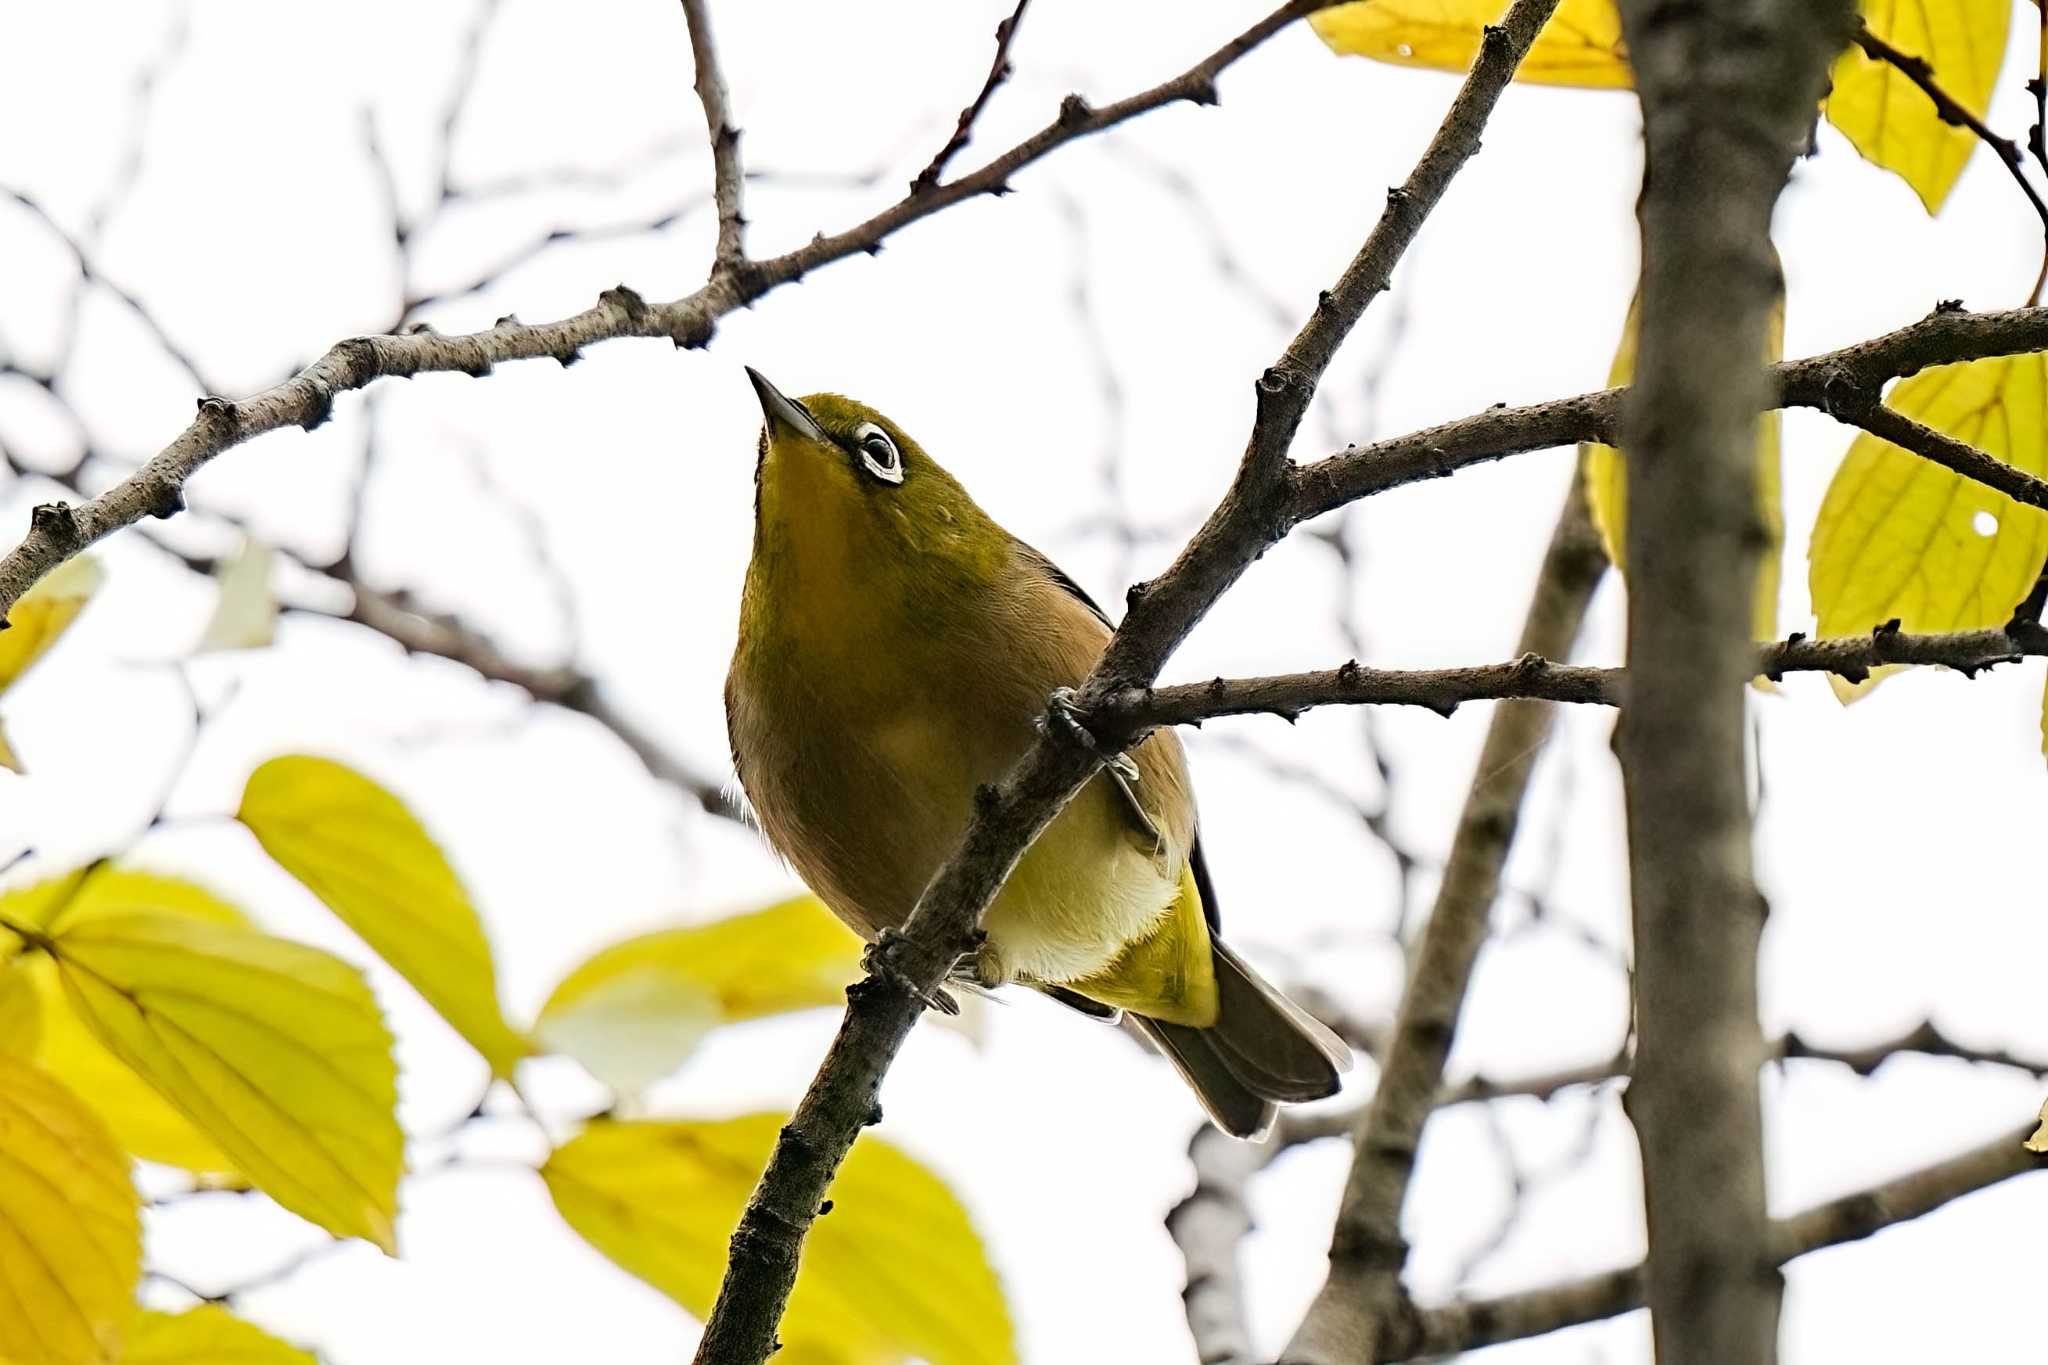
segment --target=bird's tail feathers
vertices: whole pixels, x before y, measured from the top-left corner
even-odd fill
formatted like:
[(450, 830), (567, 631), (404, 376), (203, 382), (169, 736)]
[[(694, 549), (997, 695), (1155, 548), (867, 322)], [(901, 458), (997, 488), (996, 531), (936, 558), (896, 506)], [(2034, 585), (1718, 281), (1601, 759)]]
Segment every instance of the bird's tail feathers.
[(1265, 981), (1224, 943), (1214, 942), (1218, 1002), (1217, 1022), (1209, 1028), (1196, 1028), (1133, 1015), (1132, 1021), (1175, 1067), (1220, 1129), (1234, 1136), (1256, 1140), (1269, 1132), (1280, 1104), (1325, 1098), (1339, 1089), (1339, 1076), (1352, 1066), (1350, 1050), (1342, 1040)]

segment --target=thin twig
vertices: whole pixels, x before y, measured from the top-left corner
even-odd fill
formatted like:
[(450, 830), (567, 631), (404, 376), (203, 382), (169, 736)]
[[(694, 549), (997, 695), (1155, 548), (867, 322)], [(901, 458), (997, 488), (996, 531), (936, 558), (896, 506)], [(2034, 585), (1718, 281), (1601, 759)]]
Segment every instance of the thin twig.
[[(1915, 1172), (1770, 1223), (1766, 1243), (1770, 1264), (1780, 1265), (1819, 1250), (1868, 1237), (1887, 1228), (1925, 1216), (1959, 1198), (2039, 1168), (2040, 1160), (2022, 1147), (2032, 1124)], [(1385, 1361), (1450, 1355), (1508, 1341), (1519, 1340), (1618, 1315), (1645, 1306), (1645, 1266), (1637, 1265), (1520, 1293), (1423, 1309), (1405, 1324), (1378, 1358)]]
[(1030, 0), (1019, 0), (1014, 11), (997, 25), (995, 32), (996, 50), (990, 69), (978, 93), (959, 115), (953, 132), (927, 165), (910, 183), (911, 192), (916, 195), (937, 185), (948, 162), (968, 143), (974, 126), (996, 90), (1013, 73), (1008, 53)]
[(1833, 414), (1865, 431), (1918, 456), (2032, 507), (2048, 508), (2048, 481), (1992, 456), (1955, 437), (1935, 429), (1881, 403), (1838, 403)]
[(573, 364), (590, 344), (620, 338), (667, 338), (680, 347), (706, 346), (719, 318), (816, 269), (858, 253), (873, 254), (900, 229), (973, 197), (1008, 193), (1014, 175), (1067, 144), (1174, 103), (1213, 104), (1219, 75), (1288, 24), (1334, 0), (1288, 0), (1185, 71), (1140, 93), (1101, 108), (1069, 95), (1050, 124), (971, 173), (904, 200), (843, 231), (713, 280), (681, 298), (653, 305), (624, 285), (603, 292), (594, 306), (555, 322), (528, 325), (509, 315), (482, 332), (445, 336), (428, 329), (344, 340), (292, 378), (241, 401), (210, 396), (184, 432), (128, 477), (78, 506), (48, 504), (33, 515), (29, 535), (0, 560), (0, 619), (41, 576), (109, 533), (150, 516), (171, 516), (183, 507), (182, 485), (194, 472), (224, 451), (267, 432), (290, 426), (312, 429), (327, 420), (337, 394), (361, 389), (379, 378), (403, 378), (426, 372), (486, 374), (499, 362), (544, 358)]
[[(1980, 118), (1943, 89), (1926, 59), (1903, 52), (1871, 32), (1867, 25), (1859, 22), (1853, 41), (1872, 59), (1893, 66), (1930, 98), (1941, 121), (1970, 131), (1998, 157), (2028, 200), (2043, 227), (2043, 262), (2028, 298), (2029, 305), (2039, 303), (2044, 283), (2048, 283), (2048, 206), (2025, 173), (2025, 157), (2019, 145), (1995, 132)], [(2038, 142), (2040, 135), (2038, 120), (2032, 138)], [(2048, 55), (2048, 41), (2044, 41), (2044, 55)]]
[[(1424, 1124), (1437, 1104), (1460, 1010), (1488, 924), (1534, 769), (1552, 724), (1551, 707), (1502, 707), (1491, 719), (1430, 916), (1423, 929), (1371, 1103), (1356, 1119), (1354, 1157), (1332, 1231), (1329, 1274), (1284, 1353), (1289, 1365), (1333, 1365), (1374, 1356), (1406, 1307), (1399, 1276), (1408, 1251), (1399, 1226)], [(1567, 655), (1608, 564), (1589, 517), (1582, 484), (1574, 479), (1557, 522), (1521, 634), (1521, 647), (1533, 656)]]
[(694, 88), (703, 111), (711, 147), (714, 175), (714, 197), (718, 215), (718, 229), (712, 270), (714, 274), (735, 272), (744, 262), (743, 170), (739, 145), (741, 133), (731, 117), (729, 94), (719, 64), (706, 0), (681, 0), (695, 66)]

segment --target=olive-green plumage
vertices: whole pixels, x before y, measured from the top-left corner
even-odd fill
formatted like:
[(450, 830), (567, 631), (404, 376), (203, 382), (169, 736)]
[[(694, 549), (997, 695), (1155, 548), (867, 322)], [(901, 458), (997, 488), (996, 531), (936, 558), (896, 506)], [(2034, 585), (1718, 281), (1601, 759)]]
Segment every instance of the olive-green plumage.
[[(905, 920), (927, 882), (964, 833), (976, 785), (997, 779), (1027, 749), (1051, 691), (1081, 682), (1109, 639), (1110, 626), (1070, 578), (995, 523), (942, 467), (880, 413), (833, 394), (790, 400), (752, 374), (767, 417), (757, 471), (755, 536), (726, 696), (729, 733), (741, 781), (768, 838), (842, 920), (870, 939)], [(1258, 978), (1211, 933), (1216, 913), (1196, 837), (1195, 806), (1179, 739), (1161, 730), (1131, 750), (1137, 781), (1099, 772), (1028, 850), (982, 920), (988, 939), (972, 971), (982, 984), (1026, 983), (1103, 1014), (1125, 1009), (1179, 1069), (1221, 1127), (1243, 1136), (1264, 1131), (1277, 1103), (1333, 1094), (1349, 1055), (1341, 1043)]]

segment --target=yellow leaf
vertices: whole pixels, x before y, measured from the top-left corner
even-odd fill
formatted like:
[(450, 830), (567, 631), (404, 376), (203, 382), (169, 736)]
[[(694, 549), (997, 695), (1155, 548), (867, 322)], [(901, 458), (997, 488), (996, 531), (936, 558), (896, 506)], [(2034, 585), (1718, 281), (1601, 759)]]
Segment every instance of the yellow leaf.
[(814, 897), (806, 894), (758, 911), (699, 925), (645, 934), (601, 950), (561, 981), (541, 1011), (534, 1030), (541, 1042), (578, 1060), (599, 1079), (621, 1091), (636, 1092), (678, 1068), (710, 1030), (720, 1024), (843, 1002), (846, 987), (858, 977), (862, 942)]
[[(1852, 43), (1836, 62), (1825, 114), (1867, 160), (1898, 174), (1912, 186), (1930, 213), (1938, 211), (1978, 142), (1971, 131), (1942, 122), (1931, 99), (1893, 66), (1868, 58)], [(1318, 11), (1308, 21), (1332, 50), (1394, 63), (1462, 73), (1472, 67), (1485, 25), (1500, 21), (1511, 0), (1361, 0)], [(1930, 62), (1937, 83), (1963, 106), (1983, 117), (2004, 56), (2012, 10), (2011, 0), (1863, 0), (1863, 18), (1873, 33), (1897, 49)], [(1633, 84), (1614, 0), (1563, 0), (1516, 73), (1518, 81), (1590, 88), (1626, 88)]]
[(34, 960), (15, 957), (0, 965), (0, 1052), (29, 1061), (35, 1060), (42, 1036), (42, 1006), (35, 983), (29, 977)]
[[(1470, 69), (1477, 54), (1484, 26), (1500, 21), (1512, 0), (1364, 0), (1322, 10), (1310, 16), (1310, 25), (1333, 51), (1390, 62), (1462, 73)], [(1633, 83), (1621, 37), (1619, 17), (1612, 0), (1563, 0), (1518, 68), (1515, 79), (1537, 83), (1598, 88), (1627, 88)]]
[(2048, 1102), (2044, 1102), (2038, 1116), (2038, 1128), (2023, 1144), (2027, 1150), (2038, 1153), (2048, 1153)]
[[(86, 1099), (126, 1151), (145, 1159), (213, 1176), (232, 1172), (232, 1165), (214, 1142), (101, 1043), (66, 1001), (53, 964), (41, 954), (20, 960), (0, 977), (0, 1021), (24, 1010), (34, 1027), (33, 1040), (21, 1051)], [(77, 869), (0, 896), (0, 917), (50, 933), (95, 919), (143, 911), (184, 915), (210, 923), (242, 927), (247, 923), (241, 912), (202, 887), (183, 879), (112, 866)], [(0, 1046), (5, 1046), (5, 1022), (0, 1023)]]
[(396, 797), (345, 765), (312, 756), (290, 755), (269, 760), (250, 775), (237, 816), (275, 861), (307, 887), (411, 984), (489, 1062), (495, 1075), (507, 1078), (532, 1046), (505, 1022), (497, 996), (495, 968), (479, 917), (459, 879), (427, 832)]
[[(1841, 131), (1866, 159), (1899, 175), (1914, 189), (1930, 214), (1939, 210), (1979, 140), (1968, 129), (1944, 123), (1930, 97), (1891, 64), (1873, 60), (1852, 44), (1835, 63), (1825, 109), (1828, 121)], [(1928, 60), (1939, 87), (1979, 117), (1985, 116), (2004, 55), (2012, 13), (2012, 0), (1865, 0), (1862, 17), (1872, 33), (1904, 54)]]
[[(1779, 412), (1764, 412), (1758, 423), (1756, 480), (1759, 515), (1769, 542), (1759, 555), (1754, 596), (1752, 632), (1759, 641), (1776, 638), (1784, 530)], [(1590, 512), (1612, 563), (1625, 574), (1626, 522), (1626, 471), (1623, 453), (1605, 444), (1584, 443), (1580, 450)], [(1624, 385), (1632, 381), (1638, 325), (1638, 300), (1632, 299), (1608, 380), (1610, 386)], [(1782, 295), (1771, 316), (1766, 345), (1767, 362), (1783, 359), (1784, 307)]]
[(138, 1320), (120, 1365), (318, 1365), (313, 1353), (293, 1347), (216, 1305), (203, 1305), (175, 1314), (145, 1310)]
[[(799, 1275), (778, 1335), (801, 1358), (851, 1365), (888, 1365), (914, 1357), (939, 1365), (1007, 1365), (1017, 1358), (1003, 1292), (965, 1212), (946, 1186), (913, 1159), (878, 1138), (862, 1137), (831, 1186), (832, 1211), (814, 1224), (805, 1243)], [(541, 1173), (564, 1220), (597, 1249), (701, 1318), (707, 1315), (723, 1274), (728, 1241), (786, 1116), (766, 1113), (717, 1122), (598, 1121), (553, 1154)]]
[(141, 911), (172, 913), (216, 924), (247, 926), (248, 920), (240, 910), (200, 885), (181, 878), (107, 864), (91, 864), (0, 894), (0, 918), (52, 935), (93, 919), (125, 915)]
[(93, 1113), (55, 1079), (17, 1057), (0, 1054), (0, 1357), (13, 1365), (84, 1365), (115, 1360), (134, 1313), (134, 1296), (140, 1273), (141, 1243), (138, 1199), (130, 1179), (128, 1160)]
[(220, 569), (217, 580), (218, 596), (215, 609), (194, 651), (199, 653), (266, 647), (273, 642), (279, 606), (270, 586), (275, 553), (269, 545), (245, 537), (237, 553)]
[[(1896, 618), (1907, 631), (1951, 631), (2002, 625), (2031, 589), (2048, 557), (2048, 515), (1869, 434), (1857, 437), (1833, 477), (1818, 515), (1809, 547), (1809, 580), (1819, 636), (1858, 635)], [(1885, 401), (1894, 409), (2031, 473), (2048, 474), (2043, 422), (2048, 419), (2048, 358), (2031, 354), (1930, 368), (1895, 385)], [(1857, 689), (1838, 681), (1837, 692), (1847, 701)]]
[(13, 685), (62, 635), (103, 582), (103, 572), (96, 559), (80, 555), (58, 566), (29, 590), (6, 617), (9, 628), (0, 632), (0, 692)]
[(404, 1141), (395, 1117), (396, 1076), (391, 1039), (367, 985), (355, 969), (319, 950), (249, 930), (163, 914), (90, 918), (49, 941), (68, 999), (106, 1047), (141, 1075), (215, 1142), (239, 1171), (280, 1204), (339, 1236), (360, 1236), (390, 1253)]

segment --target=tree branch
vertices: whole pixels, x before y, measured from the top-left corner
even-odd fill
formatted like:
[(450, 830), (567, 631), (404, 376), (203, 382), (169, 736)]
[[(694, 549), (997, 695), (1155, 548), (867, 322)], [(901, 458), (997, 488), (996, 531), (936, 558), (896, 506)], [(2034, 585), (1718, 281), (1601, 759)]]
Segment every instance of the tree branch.
[[(1284, 1112), (1269, 1144), (1236, 1144), (1205, 1125), (1189, 1145), (1196, 1187), (1167, 1217), (1167, 1227), (1187, 1263), (1186, 1316), (1202, 1365), (1247, 1365), (1254, 1358), (1243, 1318), (1236, 1250), (1250, 1229), (1249, 1190), (1253, 1178), (1283, 1152), (1301, 1144), (1354, 1136), (1368, 1105)], [(1416, 1311), (1397, 1305), (1379, 1353), (1382, 1360), (1451, 1354), (1533, 1336), (1641, 1307), (1643, 1272), (1639, 1265), (1490, 1300), (1458, 1302)], [(1948, 1037), (1930, 1019), (1900, 1035), (1869, 1044), (1834, 1048), (1812, 1046), (1789, 1031), (1771, 1046), (1774, 1061), (1818, 1061), (1847, 1066), (1860, 1076), (1869, 1076), (1894, 1057), (1916, 1055), (2012, 1069), (2038, 1077), (2048, 1074), (2048, 1058), (1970, 1046)], [(1938, 1189), (1953, 1180), (1951, 1198), (1984, 1182), (1976, 1178), (1987, 1169), (2013, 1175), (2031, 1168), (2016, 1143), (2006, 1140), (1947, 1160), (1921, 1173), (1801, 1216), (1812, 1221), (1824, 1210), (1883, 1209), (1894, 1222), (1921, 1215), (1944, 1200), (1908, 1201), (1905, 1191)], [(1626, 1049), (1618, 1056), (1535, 1075), (1498, 1079), (1481, 1075), (1440, 1086), (1433, 1103), (1436, 1109), (1516, 1097), (1547, 1100), (1566, 1090), (1623, 1081), (1634, 1063)], [(1786, 1260), (1817, 1248), (1800, 1235), (1787, 1236), (1796, 1220), (1775, 1225)]]
[[(1293, 721), (1308, 710), (1330, 705), (1413, 705), (1449, 715), (1466, 702), (1521, 700), (1625, 706), (1629, 680), (1626, 669), (1564, 664), (1534, 652), (1496, 664), (1417, 670), (1381, 670), (1352, 662), (1321, 671), (1119, 690), (1106, 699), (1095, 715), (1143, 730), (1168, 725), (1197, 725), (1216, 717), (1265, 713)], [(1934, 634), (1906, 634), (1891, 622), (1864, 636), (1812, 639), (1799, 635), (1755, 649), (1751, 675), (1779, 679), (1793, 673), (1820, 672), (1861, 683), (1876, 668), (1893, 665), (1940, 666), (1968, 674), (2048, 653), (2048, 629), (2018, 617), (2004, 627)]]
[[(978, 919), (1026, 847), (1100, 765), (1097, 751), (1054, 738), (1050, 727), (998, 785), (980, 790), (964, 841), (929, 883), (901, 932), (885, 936), (870, 954), (868, 976), (850, 990), (846, 1017), (811, 1086), (786, 1126), (733, 1236), (729, 1264), (696, 1356), (699, 1365), (759, 1365), (773, 1349), (776, 1329), (796, 1274), (802, 1242), (834, 1174), (862, 1127), (879, 1119), (879, 1086), (898, 1048), (953, 964), (973, 945)], [(1286, 530), (1290, 441), (1329, 359), (1373, 298), (1385, 289), (1391, 270), (1457, 170), (1476, 150), (1485, 120), (1556, 0), (1517, 0), (1500, 26), (1488, 28), (1478, 60), (1408, 182), (1395, 192), (1360, 250), (1276, 364), (1256, 385), (1256, 416), (1236, 478), (1215, 511), (1162, 577), (1131, 592), (1131, 609), (1077, 695), (1081, 715), (1118, 687), (1148, 683), (1175, 646), (1253, 559)], [(1122, 748), (1131, 734), (1098, 733), (1102, 745)], [(963, 181), (929, 191), (924, 201), (946, 195)]]
[(487, 375), (498, 362), (550, 358), (567, 366), (595, 342), (626, 338), (667, 338), (681, 348), (707, 345), (719, 318), (816, 269), (858, 253), (874, 254), (893, 233), (969, 198), (1007, 193), (1015, 174), (1072, 141), (1174, 103), (1215, 104), (1217, 76), (1283, 27), (1335, 0), (1289, 0), (1184, 72), (1145, 91), (1099, 109), (1069, 95), (1053, 122), (972, 173), (905, 199), (852, 227), (774, 258), (748, 262), (676, 300), (651, 305), (624, 285), (605, 291), (591, 308), (554, 322), (528, 325), (511, 316), (480, 332), (445, 336), (427, 329), (344, 340), (294, 377), (245, 399), (207, 398), (189, 427), (122, 482), (79, 505), (51, 504), (37, 510), (25, 539), (0, 559), (0, 620), (40, 577), (96, 541), (147, 516), (171, 516), (183, 507), (183, 486), (193, 473), (223, 452), (257, 436), (292, 425), (312, 430), (328, 418), (335, 397), (381, 378), (405, 378), (428, 371)]
[(713, 275), (736, 271), (744, 261), (743, 170), (739, 145), (741, 132), (732, 120), (728, 90), (718, 63), (707, 0), (681, 0), (694, 62), (694, 88), (704, 114), (712, 154), (714, 178), (714, 196), (719, 221), (712, 270)]
[(1757, 516), (1753, 433), (1769, 387), (1756, 361), (1780, 284), (1768, 227), (1797, 149), (1803, 147), (1829, 64), (1853, 23), (1847, 0), (1621, 0), (1621, 18), (1643, 112), (1646, 161), (1638, 212), (1643, 252), (1638, 367), (1622, 425), (1630, 458), (1628, 656), (1633, 700), (1617, 733), (1627, 814), (1638, 994), (1638, 1060), (1624, 1101), (1642, 1147), (1649, 1244), (1646, 1279), (1659, 1365), (1765, 1365), (1774, 1360), (1783, 1280), (1765, 1258), (1768, 1233), (1759, 1074), (1765, 1050), (1756, 1007), (1756, 955), (1764, 908), (1753, 880), (1745, 749), (1746, 687), (1755, 667), (1749, 632), (1757, 553), (1767, 538)]
[(1837, 402), (1834, 415), (1900, 448), (2030, 506), (2048, 508), (2048, 481), (1981, 451), (1966, 442), (1917, 421), (1878, 401), (1865, 404)]
[[(1437, 1104), (1462, 1002), (1487, 925), (1535, 763), (1548, 736), (1553, 714), (1547, 706), (1502, 706), (1491, 719), (1432, 910), (1419, 945), (1371, 1102), (1356, 1120), (1353, 1161), (1332, 1232), (1329, 1274), (1282, 1356), (1287, 1365), (1337, 1365), (1376, 1358), (1386, 1334), (1407, 1309), (1399, 1277), (1407, 1252), (1399, 1221), (1425, 1122)], [(1526, 654), (1567, 655), (1607, 563), (1590, 520), (1581, 481), (1573, 480), (1533, 592), (1520, 643)]]
[[(2021, 1146), (2031, 1125), (1912, 1173), (1770, 1223), (1765, 1238), (1767, 1258), (1773, 1267), (1826, 1248), (1868, 1237), (1887, 1228), (1922, 1217), (1961, 1197), (2039, 1168), (2040, 1160)], [(1615, 1316), (1643, 1307), (1648, 1264), (1604, 1272), (1561, 1284), (1492, 1299), (1455, 1303), (1420, 1311), (1380, 1360), (1445, 1356)]]
[[(1419, 431), (1344, 450), (1302, 467), (1296, 474), (1293, 520), (1308, 520), (1366, 496), (1423, 480), (1446, 477), (1477, 464), (1582, 441), (1618, 442), (1621, 408), (1629, 389), (1610, 389), (1516, 407), (1501, 406)], [(1943, 306), (1916, 323), (1836, 351), (1770, 366), (1766, 407), (1814, 407), (1854, 426), (1880, 401), (1884, 384), (1936, 366), (2048, 349), (2048, 307), (1977, 314)], [(1977, 462), (1943, 461), (1948, 466), (2031, 505), (2048, 507), (2041, 481), (1979, 453)]]
[(978, 93), (959, 115), (954, 130), (932, 159), (909, 184), (913, 195), (936, 187), (948, 162), (968, 143), (974, 126), (996, 90), (1013, 73), (1008, 54), (1029, 0), (1019, 0), (1013, 12), (998, 24), (995, 31), (996, 49), (990, 69)]
[(1250, 1181), (1283, 1147), (1279, 1142), (1251, 1143), (1236, 1141), (1206, 1123), (1192, 1137), (1188, 1153), (1195, 1177), (1194, 1189), (1166, 1215), (1165, 1226), (1181, 1253), (1187, 1271), (1182, 1297), (1185, 1315), (1200, 1365), (1251, 1365), (1255, 1359), (1244, 1309), (1244, 1292), (1238, 1265), (1238, 1249), (1252, 1227), (1248, 1199)]

